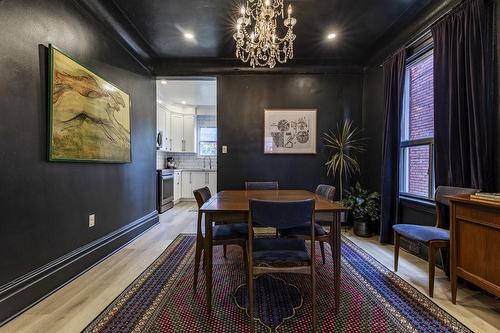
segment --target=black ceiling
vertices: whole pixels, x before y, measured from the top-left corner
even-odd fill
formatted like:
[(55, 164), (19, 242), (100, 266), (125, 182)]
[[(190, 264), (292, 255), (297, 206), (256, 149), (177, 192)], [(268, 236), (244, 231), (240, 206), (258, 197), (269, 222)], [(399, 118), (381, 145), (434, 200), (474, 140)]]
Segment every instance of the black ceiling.
[[(123, 35), (122, 39), (143, 58), (147, 57), (155, 63), (183, 60), (192, 61), (198, 59), (208, 60), (234, 59), (234, 42), (232, 38), (238, 11), (245, 0), (118, 0), (108, 1), (90, 0), (86, 5), (95, 13), (97, 7), (107, 7), (107, 12), (104, 16), (100, 13), (101, 18), (109, 25), (113, 25), (113, 21), (122, 21), (121, 27), (113, 29)], [(286, 5), (290, 2), (294, 8), (294, 15), (297, 19), (295, 50), (295, 58), (310, 62), (341, 61), (353, 64), (362, 64), (371, 54), (385, 34), (393, 33), (396, 27), (403, 27), (411, 22), (416, 15), (433, 1), (430, 0), (285, 0)], [(182, 36), (185, 31), (191, 32), (196, 36), (194, 41), (187, 40)], [(332, 31), (338, 33), (338, 39), (326, 40), (326, 34)]]

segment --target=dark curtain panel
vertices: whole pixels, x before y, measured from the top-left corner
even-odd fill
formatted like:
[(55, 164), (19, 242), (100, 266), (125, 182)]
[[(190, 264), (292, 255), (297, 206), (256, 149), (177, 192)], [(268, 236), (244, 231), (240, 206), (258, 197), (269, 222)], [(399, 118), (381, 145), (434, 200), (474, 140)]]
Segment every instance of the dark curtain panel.
[(485, 2), (485, 0), (466, 0), (432, 27), (432, 32), (434, 43), (434, 65), (435, 141), (435, 178), (437, 186), (443, 185), (493, 190), (494, 184), (493, 126), (495, 121), (494, 114), (494, 20), (495, 16), (494, 3)]
[(384, 62), (383, 66), (384, 88), (384, 99), (385, 125), (383, 147), (382, 183), (381, 200), (381, 221), (380, 240), (383, 244), (392, 242), (393, 236), (392, 226), (397, 223), (399, 199), (399, 167), (400, 145), (400, 120), (402, 112), (406, 55), (406, 50), (403, 49)]

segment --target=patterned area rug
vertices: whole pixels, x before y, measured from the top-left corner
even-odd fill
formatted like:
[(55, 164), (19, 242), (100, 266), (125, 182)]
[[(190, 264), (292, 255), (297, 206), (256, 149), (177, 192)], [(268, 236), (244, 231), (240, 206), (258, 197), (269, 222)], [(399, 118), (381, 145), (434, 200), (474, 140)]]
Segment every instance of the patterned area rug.
[[(95, 319), (83, 332), (246, 332), (249, 328), (249, 319), (246, 315), (246, 291), (241, 249), (235, 246), (228, 246), (227, 260), (223, 258), (221, 246), (214, 249), (213, 304), (212, 317), (207, 314), (204, 293), (204, 274), (200, 274), (197, 294), (192, 291), (195, 235), (180, 235), (149, 268), (145, 271)], [(457, 320), (350, 241), (343, 236), (342, 243), (342, 274), (340, 304), (333, 304), (333, 274), (329, 247), (325, 246), (328, 261), (326, 265), (322, 265), (318, 247), (317, 268), (317, 303), (319, 332), (472, 332)], [(310, 281), (308, 277), (296, 274), (279, 274), (258, 278), (256, 282), (256, 332), (308, 332), (311, 328), (311, 316)], [(338, 314), (334, 314), (335, 306), (340, 306)], [(272, 292), (276, 297), (269, 297)]]

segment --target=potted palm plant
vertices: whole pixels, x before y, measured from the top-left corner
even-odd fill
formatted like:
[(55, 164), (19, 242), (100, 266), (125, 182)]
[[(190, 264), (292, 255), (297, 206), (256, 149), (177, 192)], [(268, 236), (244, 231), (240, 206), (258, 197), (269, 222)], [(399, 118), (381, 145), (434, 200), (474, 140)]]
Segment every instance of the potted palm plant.
[(359, 138), (359, 130), (353, 125), (352, 121), (348, 120), (336, 126), (336, 131), (331, 130), (327, 133), (324, 133), (325, 146), (332, 152), (325, 164), (327, 167), (327, 176), (331, 174), (338, 178), (340, 199), (341, 201), (343, 197), (343, 184), (347, 176), (350, 176), (360, 171), (360, 167), (357, 158), (357, 154), (364, 151), (364, 138)]
[(363, 237), (370, 237), (372, 234), (372, 230), (371, 226), (374, 222), (379, 220), (379, 202), (380, 196), (378, 192), (370, 192), (362, 187), (358, 181), (355, 186), (346, 191), (346, 195), (343, 201), (346, 207), (350, 208), (353, 219), (353, 228), (355, 235)]

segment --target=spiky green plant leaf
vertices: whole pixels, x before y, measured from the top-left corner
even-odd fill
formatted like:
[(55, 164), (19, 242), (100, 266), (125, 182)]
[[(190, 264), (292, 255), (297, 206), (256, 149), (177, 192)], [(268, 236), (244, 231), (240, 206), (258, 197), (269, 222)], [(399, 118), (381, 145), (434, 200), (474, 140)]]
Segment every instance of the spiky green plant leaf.
[(357, 158), (357, 154), (364, 151), (364, 138), (359, 138), (360, 131), (355, 127), (351, 121), (347, 120), (342, 122), (340, 127), (338, 123), (335, 131), (330, 130), (326, 133), (324, 135), (325, 146), (330, 149), (331, 154), (326, 163), (327, 169), (327, 175), (338, 175), (339, 179), (340, 195), (342, 200), (343, 186), (343, 181), (345, 176), (350, 176), (361, 171)]

